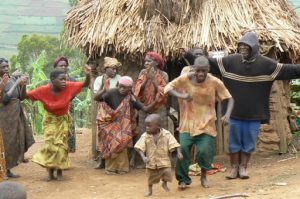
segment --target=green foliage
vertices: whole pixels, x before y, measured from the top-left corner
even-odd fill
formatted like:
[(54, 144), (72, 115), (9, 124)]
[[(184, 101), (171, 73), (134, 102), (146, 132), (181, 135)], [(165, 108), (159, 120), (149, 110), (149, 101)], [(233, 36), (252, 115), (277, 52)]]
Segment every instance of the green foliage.
[(47, 74), (48, 72), (52, 70), (53, 66), (53, 61), (57, 55), (58, 55), (60, 50), (59, 47), (60, 42), (58, 38), (51, 36), (42, 36), (34, 34), (30, 36), (28, 35), (23, 35), (20, 42), (19, 42), (17, 46), (18, 50), (18, 55), (16, 55), (12, 56), (11, 60), (11, 64), (12, 68), (17, 68), (16, 65), (18, 62), (20, 65), (18, 69), (23, 72), (27, 71), (30, 75), (32, 73), (31, 68), (29, 65), (36, 60), (37, 60), (42, 51), (45, 51), (46, 58), (45, 61), (45, 70)]
[[(36, 88), (41, 85), (42, 82), (48, 82), (48, 80), (43, 70), (45, 65), (46, 57), (45, 51), (43, 51), (38, 57), (30, 66), (29, 68), (32, 72), (30, 83), (27, 87), (30, 90)], [(29, 115), (29, 118), (33, 127), (35, 133), (39, 134), (42, 133), (42, 124), (43, 116), (45, 111), (43, 107), (42, 103), (38, 102), (34, 103), (34, 104), (27, 100), (24, 101), (27, 111)]]
[(91, 127), (90, 112), (91, 114), (91, 105), (92, 93), (89, 89), (85, 92), (83, 92), (76, 96), (73, 100), (75, 115), (75, 117), (74, 118), (76, 127)]
[(291, 85), (291, 102), (296, 104), (297, 108), (298, 106), (300, 110), (300, 80), (298, 79), (296, 80), (292, 80)]
[(16, 69), (20, 70), (27, 73), (32, 77), (32, 68), (30, 64), (37, 60), (40, 54), (44, 51), (45, 55), (44, 73), (48, 76), (53, 69), (54, 62), (57, 57), (62, 55), (68, 57), (66, 58), (71, 58), (69, 65), (71, 71), (73, 66), (83, 66), (86, 62), (86, 58), (78, 49), (70, 48), (63, 40), (56, 37), (33, 34), (34, 35), (23, 35), (21, 40), (17, 46), (18, 50), (18, 54), (13, 56), (10, 61), (11, 69), (12, 71)]

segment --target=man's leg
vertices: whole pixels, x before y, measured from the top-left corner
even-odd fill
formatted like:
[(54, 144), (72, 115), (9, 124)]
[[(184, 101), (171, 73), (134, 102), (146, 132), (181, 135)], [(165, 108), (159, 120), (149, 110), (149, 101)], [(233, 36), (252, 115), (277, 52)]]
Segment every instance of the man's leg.
[(201, 185), (205, 188), (209, 188), (206, 176), (206, 173), (207, 171), (212, 169), (212, 165), (214, 157), (216, 153), (215, 149), (216, 147), (216, 142), (215, 137), (211, 136), (207, 134), (204, 133), (200, 135), (194, 137), (197, 150), (197, 159), (198, 163), (201, 168)]
[(181, 148), (183, 156), (183, 159), (178, 161), (176, 165), (176, 179), (178, 180), (179, 184), (179, 188), (185, 188), (185, 185), (187, 185), (191, 184), (192, 181), (188, 174), (189, 170), (190, 160), (190, 151), (194, 141), (193, 137), (190, 136), (190, 133), (180, 133), (179, 136)]
[(241, 179), (248, 179), (249, 177), (247, 169), (247, 166), (251, 156), (251, 153), (254, 152), (254, 151), (256, 147), (256, 142), (259, 134), (260, 124), (261, 126), (260, 121), (245, 121), (246, 123), (244, 127), (244, 129), (242, 137), (242, 143), (243, 143), (242, 147), (240, 163), (239, 170), (239, 175)]
[(228, 179), (235, 179), (238, 177), (238, 173), (240, 161), (240, 152), (242, 148), (242, 143), (243, 121), (234, 119), (230, 119), (229, 134), (229, 152), (231, 167), (231, 169), (226, 177)]

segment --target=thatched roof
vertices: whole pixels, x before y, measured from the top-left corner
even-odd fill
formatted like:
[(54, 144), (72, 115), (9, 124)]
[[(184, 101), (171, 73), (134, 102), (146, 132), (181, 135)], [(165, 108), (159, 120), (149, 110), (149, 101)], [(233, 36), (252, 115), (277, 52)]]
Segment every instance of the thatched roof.
[(172, 55), (177, 51), (178, 47), (189, 47), (198, 46), (205, 47), (209, 50), (217, 50), (221, 49), (233, 52), (236, 48), (236, 43), (245, 31), (253, 30), (258, 34), (261, 42), (271, 46), (275, 46), (281, 51), (289, 51), (291, 59), (296, 59), (300, 53), (300, 29), (297, 24), (298, 19), (289, 1), (283, 0), (172, 0), (81, 0), (78, 4), (69, 11), (65, 20), (65, 35), (71, 45), (84, 48), (89, 56), (102, 55), (114, 47), (117, 53), (136, 55), (140, 55), (150, 49), (161, 53), (165, 55)]

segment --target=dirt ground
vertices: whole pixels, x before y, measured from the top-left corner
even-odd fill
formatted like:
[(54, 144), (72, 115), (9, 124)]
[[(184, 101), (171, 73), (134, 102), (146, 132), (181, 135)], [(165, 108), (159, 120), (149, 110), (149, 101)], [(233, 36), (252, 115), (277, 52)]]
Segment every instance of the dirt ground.
[[(97, 170), (93, 169), (94, 163), (91, 159), (91, 131), (87, 129), (81, 129), (77, 135), (77, 149), (76, 153), (70, 155), (72, 162), (72, 168), (64, 172), (64, 181), (58, 181), (46, 182), (46, 171), (41, 167), (31, 162), (20, 165), (12, 170), (22, 176), (15, 181), (22, 184), (26, 187), (29, 199), (130, 199), (142, 199), (147, 187), (146, 182), (145, 170), (141, 169), (132, 170), (129, 174), (117, 176), (109, 176), (104, 173), (104, 170)], [(177, 190), (177, 183), (175, 179), (170, 185), (171, 192), (164, 192), (161, 186), (158, 184), (154, 186), (153, 199), (164, 198), (180, 199), (185, 198), (209, 198), (216, 196), (239, 193), (247, 193), (249, 198), (266, 199), (295, 199), (300, 198), (300, 159), (295, 156), (287, 155), (263, 156), (256, 155), (252, 158), (249, 170), (251, 177), (248, 181), (239, 179), (229, 181), (224, 179), (226, 174), (221, 172), (208, 176), (209, 183), (211, 187), (207, 189), (201, 188), (198, 176), (192, 177), (193, 182), (189, 188), (184, 191)], [(35, 144), (25, 156), (29, 158), (43, 145), (43, 139), (37, 136)], [(224, 167), (229, 167), (227, 156), (217, 156), (214, 163), (221, 163)]]

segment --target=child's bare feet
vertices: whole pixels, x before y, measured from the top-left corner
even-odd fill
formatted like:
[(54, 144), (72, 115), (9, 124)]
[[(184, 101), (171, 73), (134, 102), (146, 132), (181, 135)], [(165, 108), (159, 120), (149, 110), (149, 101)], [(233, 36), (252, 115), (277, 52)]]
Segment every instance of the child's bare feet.
[(169, 189), (166, 181), (163, 181), (162, 186), (165, 191), (168, 192), (171, 190)]
[(50, 168), (49, 170), (48, 168), (48, 174), (47, 181), (51, 181), (56, 179), (54, 175), (54, 169)]
[(149, 185), (148, 188), (148, 192), (146, 192), (144, 196), (147, 197), (151, 196), (152, 194), (152, 185)]
[(61, 169), (57, 169), (57, 179), (58, 181), (62, 181), (63, 180), (62, 171)]

